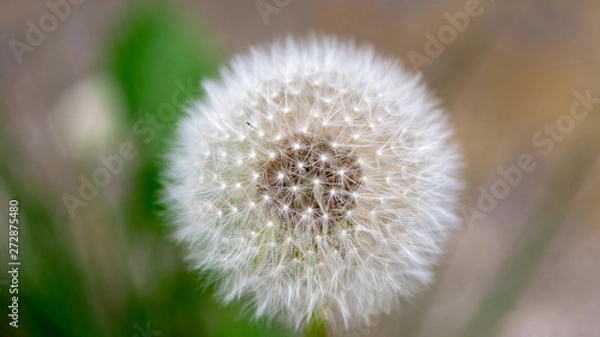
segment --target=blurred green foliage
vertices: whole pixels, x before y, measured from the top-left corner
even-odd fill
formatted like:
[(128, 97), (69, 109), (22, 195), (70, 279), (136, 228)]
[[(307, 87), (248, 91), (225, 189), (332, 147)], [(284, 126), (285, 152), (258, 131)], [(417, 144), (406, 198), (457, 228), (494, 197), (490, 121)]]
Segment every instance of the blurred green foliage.
[[(176, 115), (180, 115), (182, 111), (181, 100), (188, 105), (191, 99), (200, 97), (200, 93), (188, 87), (198, 87), (202, 78), (216, 75), (219, 58), (209, 40), (194, 28), (179, 22), (169, 10), (161, 6), (156, 5), (133, 10), (125, 16), (124, 25), (116, 31), (114, 42), (109, 48), (108, 67), (125, 99), (127, 125), (131, 126), (129, 131), (137, 135), (141, 151), (141, 163), (131, 200), (132, 204), (127, 207), (132, 223), (145, 223), (152, 220), (151, 214), (155, 212), (155, 200), (158, 187), (156, 178), (158, 171), (156, 154), (163, 153), (174, 128), (176, 117), (166, 121), (161, 118), (161, 113), (172, 113), (171, 108), (175, 108)], [(177, 94), (177, 100), (173, 99), (173, 94)], [(185, 93), (181, 92), (186, 85)]]

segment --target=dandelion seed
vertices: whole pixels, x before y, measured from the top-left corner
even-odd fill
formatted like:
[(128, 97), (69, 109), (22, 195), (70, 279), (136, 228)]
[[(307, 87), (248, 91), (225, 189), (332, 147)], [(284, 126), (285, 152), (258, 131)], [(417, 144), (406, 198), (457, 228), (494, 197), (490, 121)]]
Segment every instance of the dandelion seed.
[[(416, 75), (409, 74), (395, 62), (378, 56), (372, 49), (330, 38), (313, 37), (302, 41), (288, 39), (235, 58), (220, 80), (211, 82), (210, 95), (181, 121), (177, 130), (178, 139), (168, 156), (164, 176), (163, 202), (171, 214), (176, 237), (190, 247), (189, 258), (199, 270), (212, 272), (222, 282), (217, 283), (217, 296), (225, 302), (244, 297), (256, 317), (277, 318), (298, 329), (306, 328), (312, 319), (323, 320), (331, 327), (347, 328), (351, 325), (366, 325), (431, 282), (432, 269), (453, 228), (458, 225), (457, 200), (462, 184), (457, 178), (460, 162), (459, 150), (451, 143), (452, 129), (446, 117)], [(239, 110), (252, 112), (252, 124), (240, 118)], [(200, 206), (211, 203), (212, 211)], [(242, 163), (228, 158), (244, 158)], [(204, 154), (198, 161), (199, 150)]]

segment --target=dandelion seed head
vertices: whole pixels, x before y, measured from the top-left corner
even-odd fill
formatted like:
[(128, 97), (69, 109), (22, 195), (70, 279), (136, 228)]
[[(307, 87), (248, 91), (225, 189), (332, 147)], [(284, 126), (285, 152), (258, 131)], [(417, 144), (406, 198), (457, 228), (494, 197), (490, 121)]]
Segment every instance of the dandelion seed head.
[(461, 157), (451, 141), (452, 131), (447, 118), (416, 75), (410, 74), (395, 62), (378, 56), (371, 48), (328, 38), (311, 37), (305, 40), (287, 39), (236, 57), (221, 72), (221, 80), (204, 83), (210, 88), (206, 98), (189, 111), (178, 127), (176, 145), (167, 156), (168, 164), (164, 171), (163, 202), (170, 212), (176, 238), (189, 247), (189, 256), (198, 270), (213, 272), (217, 280), (217, 295), (225, 303), (245, 297), (249, 309), (255, 316), (281, 319), (296, 328), (303, 328), (314, 317), (327, 320), (328, 324), (347, 328), (352, 324), (367, 324), (431, 282), (431, 271), (458, 220), (457, 201), (462, 185), (457, 178)]

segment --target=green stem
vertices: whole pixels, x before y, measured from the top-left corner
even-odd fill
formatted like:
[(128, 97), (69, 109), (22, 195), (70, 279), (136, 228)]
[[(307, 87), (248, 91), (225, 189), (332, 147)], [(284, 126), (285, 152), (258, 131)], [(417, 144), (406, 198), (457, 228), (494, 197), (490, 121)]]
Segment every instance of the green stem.
[(326, 324), (325, 320), (321, 319), (313, 318), (310, 323), (306, 331), (306, 337), (327, 337), (327, 333)]

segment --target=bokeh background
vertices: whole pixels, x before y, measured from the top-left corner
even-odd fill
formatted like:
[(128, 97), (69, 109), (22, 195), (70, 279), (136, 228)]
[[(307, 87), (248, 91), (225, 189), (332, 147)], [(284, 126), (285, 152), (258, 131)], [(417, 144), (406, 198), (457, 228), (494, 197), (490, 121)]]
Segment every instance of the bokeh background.
[[(569, 124), (569, 113), (579, 94), (600, 98), (600, 3), (596, 0), (482, 0), (478, 5), (469, 0), (387, 0), (141, 1), (75, 0), (53, 24), (51, 4), (62, 1), (4, 0), (0, 3), (0, 245), (0, 336), (292, 336), (296, 333), (274, 323), (253, 323), (235, 306), (222, 308), (211, 297), (211, 288), (203, 286), (203, 276), (187, 269), (182, 250), (171, 241), (156, 204), (160, 153), (171, 135), (176, 117), (190, 100), (202, 97), (198, 82), (217, 73), (218, 66), (234, 54), (289, 33), (323, 32), (373, 44), (381, 53), (403, 61), (408, 69), (418, 70), (441, 99), (450, 116), (465, 156), (464, 228), (458, 232), (436, 272), (436, 284), (370, 328), (347, 332), (347, 336), (600, 337), (600, 105), (592, 99), (586, 117)], [(18, 330), (8, 326), (8, 202), (11, 198), (19, 201), (20, 318)], [(89, 180), (103, 165), (101, 158), (118, 154), (123, 145), (134, 147), (135, 158), (124, 160), (122, 165), (88, 202), (68, 211), (64, 195), (78, 196), (82, 176)], [(470, 17), (468, 25), (447, 35), (442, 51), (427, 55), (428, 32), (435, 36), (456, 12), (465, 12), (465, 6), (476, 6), (479, 15)], [(536, 169), (522, 173), (522, 179), (503, 192), (503, 170), (519, 164), (519, 156), (532, 156)], [(415, 67), (410, 55), (430, 56), (427, 62)], [(165, 120), (155, 119), (162, 110), (176, 111)], [(558, 124), (557, 135), (546, 134), (549, 126)], [(31, 25), (44, 28), (41, 36), (31, 32)], [(501, 198), (484, 197), (494, 189)]]

